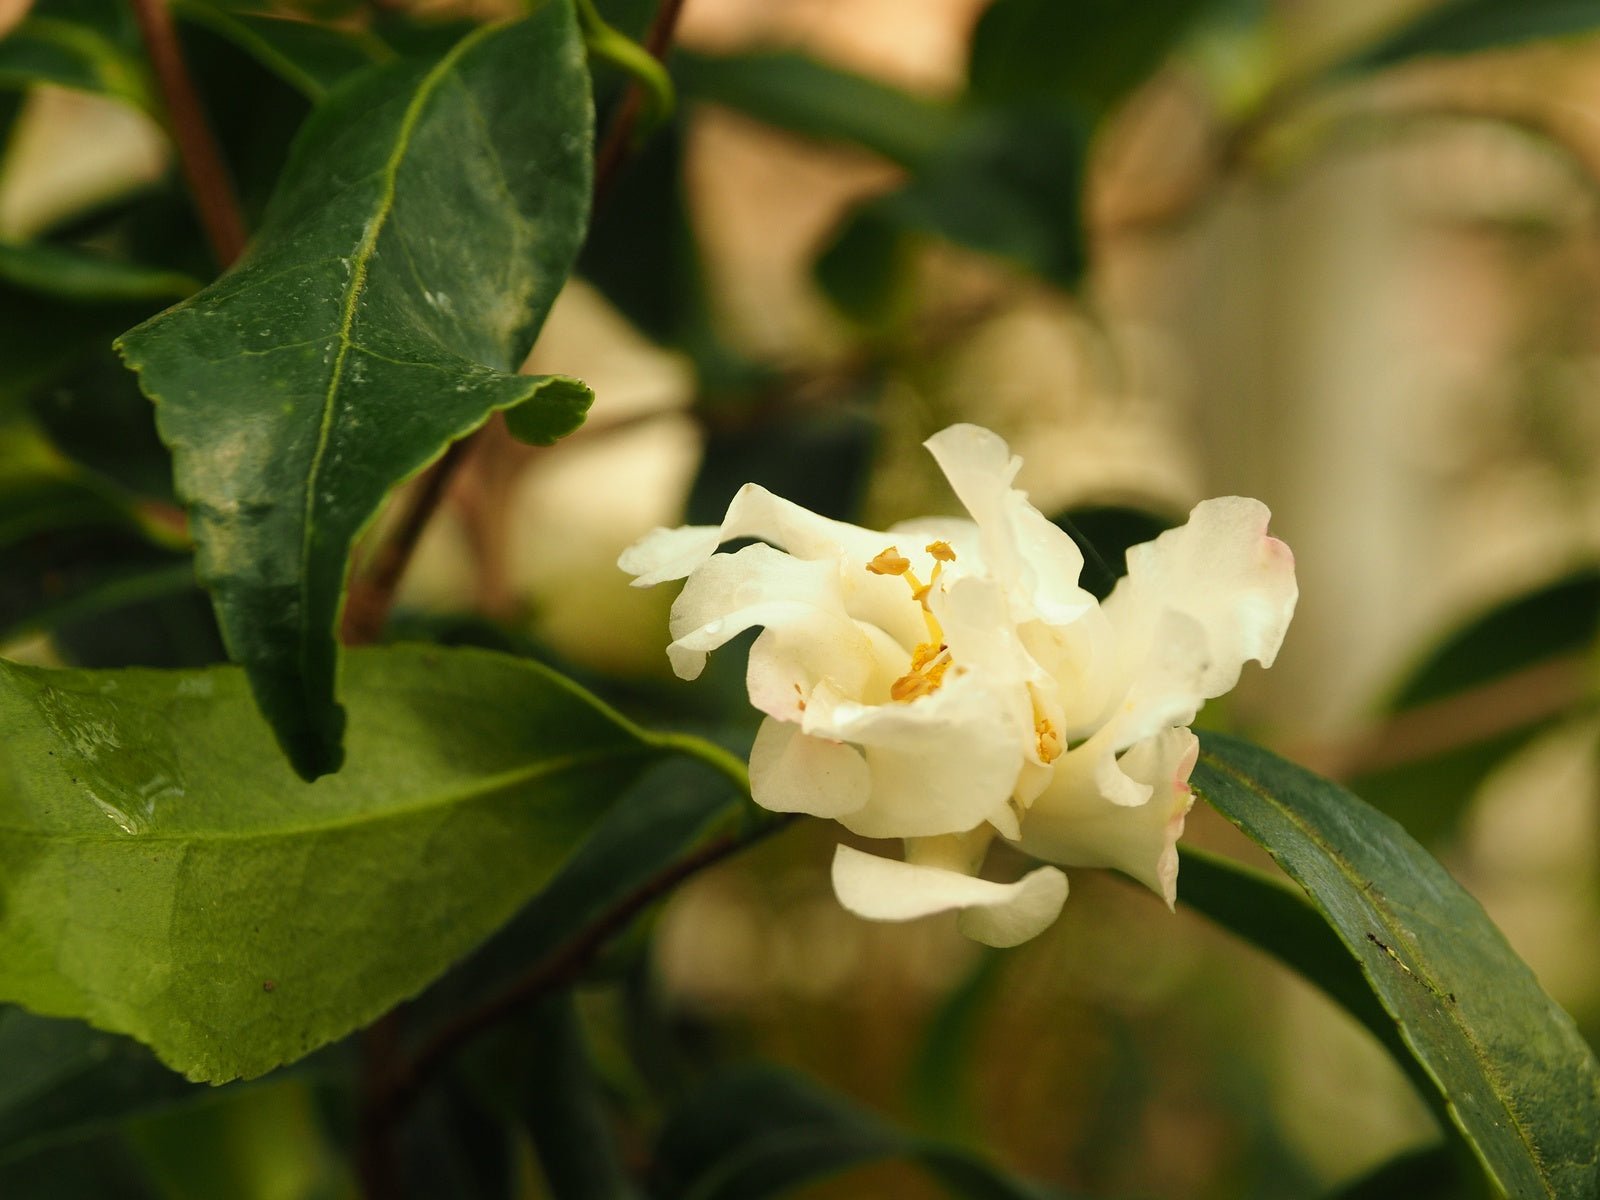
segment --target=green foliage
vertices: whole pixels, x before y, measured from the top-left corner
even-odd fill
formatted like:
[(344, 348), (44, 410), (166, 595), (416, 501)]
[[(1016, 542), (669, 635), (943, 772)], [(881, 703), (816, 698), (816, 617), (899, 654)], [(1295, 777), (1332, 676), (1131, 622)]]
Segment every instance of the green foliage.
[(1365, 47), (1340, 65), (1347, 70), (1377, 69), (1428, 56), (1461, 55), (1543, 39), (1588, 33), (1600, 28), (1600, 10), (1589, 0), (1451, 0), (1424, 10), (1377, 43)]
[(183, 0), (174, 6), (178, 15), (187, 22), (210, 30), (239, 47), (310, 100), (319, 101), (340, 83), (363, 69), (395, 57), (392, 51), (376, 35), (261, 13), (235, 10), (208, 0)]
[(139, 56), (130, 7), (110, 0), (40, 0), (26, 19), (0, 41), (0, 89), (24, 89), (43, 83), (104, 95), (153, 112), (155, 103), (145, 67)]
[(588, 393), (567, 379), (514, 375), (568, 272), (582, 236), (590, 190), (588, 85), (570, 5), (552, 0), (531, 19), (470, 34), (435, 64), (404, 62), (378, 69), (325, 103), (301, 134), (263, 226), (243, 263), (203, 292), (122, 337), (119, 347), (158, 406), (159, 428), (174, 455), (178, 489), (189, 508), (200, 576), (212, 593), (229, 653), (248, 671), (256, 697), (299, 773), (310, 779), (339, 767), (344, 713), (335, 698), (335, 631), (352, 541), (393, 486), (414, 474), (494, 411), (526, 406), (516, 420), (521, 437), (553, 441), (581, 423)]
[(1006, 1176), (980, 1157), (949, 1145), (909, 1134), (795, 1076), (770, 1069), (750, 1068), (718, 1077), (680, 1106), (662, 1133), (657, 1150), (657, 1193), (665, 1200), (751, 1200), (788, 1194), (801, 1186), (885, 1159), (905, 1159), (918, 1165), (952, 1196), (983, 1200), (1065, 1200), (1064, 1196)]
[(350, 763), (338, 775), (311, 786), (294, 779), (252, 711), (242, 673), (50, 673), (5, 664), (0, 702), (8, 735), (0, 762), (0, 997), (138, 1037), (178, 1071), (213, 1082), (260, 1074), (357, 1028), (416, 991), (501, 924), (556, 871), (627, 780), (660, 750), (654, 742), (553, 675), (531, 664), (476, 652), (414, 648), (352, 654), (346, 671), (352, 711)]
[[(1600, 1126), (1600, 1067), (1568, 1016), (1550, 999), (1473, 899), (1396, 824), (1336, 786), (1251, 745), (1209, 734), (1192, 781), (1198, 793), (1267, 850), (1300, 886), (1361, 969), (1373, 993), (1396, 1027), (1418, 1081), (1500, 1190), (1510, 1195), (1563, 1197), (1591, 1194), (1600, 1186), (1593, 1131)], [(1285, 941), (1240, 905), (1233, 917), (1280, 949)], [(1303, 963), (1329, 958), (1326, 950), (1302, 955)]]

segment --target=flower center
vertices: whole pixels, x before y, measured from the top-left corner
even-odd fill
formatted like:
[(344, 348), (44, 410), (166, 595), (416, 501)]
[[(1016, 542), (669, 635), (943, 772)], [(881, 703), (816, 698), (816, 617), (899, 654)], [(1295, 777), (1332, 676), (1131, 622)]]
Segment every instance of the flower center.
[(866, 564), (867, 571), (880, 575), (897, 575), (905, 579), (921, 609), (928, 633), (928, 640), (919, 643), (912, 652), (910, 670), (890, 684), (890, 698), (897, 702), (908, 703), (938, 690), (952, 661), (941, 627), (928, 602), (928, 597), (939, 580), (945, 563), (955, 561), (956, 555), (947, 542), (935, 540), (924, 548), (934, 560), (934, 567), (927, 584), (922, 583), (911, 569), (911, 563), (892, 545)]

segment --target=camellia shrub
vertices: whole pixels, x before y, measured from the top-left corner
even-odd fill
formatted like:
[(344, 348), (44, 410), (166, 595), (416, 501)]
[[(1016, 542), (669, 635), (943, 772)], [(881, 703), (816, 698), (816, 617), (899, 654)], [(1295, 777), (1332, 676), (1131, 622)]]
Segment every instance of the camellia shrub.
[[(816, 280), (872, 357), (913, 329), (917, 253), (949, 245), (1070, 296), (1093, 261), (1082, 202), (1100, 137), (1121, 104), (1208, 23), (1243, 19), (1226, 3), (993, 0), (972, 30), (965, 92), (937, 102), (784, 50), (706, 55), (674, 50), (679, 1), (530, 0), (497, 7), (215, 0), (40, 0), (0, 6), (0, 137), (20, 145), (62, 88), (138, 113), (160, 137), (160, 165), (54, 207), (0, 244), (0, 798), (0, 1197), (766, 1197), (790, 1192), (889, 1159), (969, 1198), (1113, 1194), (1015, 1169), (982, 1130), (891, 1118), (825, 1080), (748, 1061), (711, 1029), (651, 1009), (651, 917), (691, 878), (818, 819), (840, 829), (831, 859), (798, 855), (855, 922), (944, 920), (1006, 956), (1056, 923), (1079, 872), (1109, 868), (1208, 918), (1306, 978), (1389, 1052), (1436, 1118), (1437, 1135), (1338, 1195), (1600, 1197), (1600, 1069), (1586, 1041), (1470, 895), (1403, 826), (1342, 787), (1231, 732), (1217, 699), (1278, 657), (1299, 598), (1294, 559), (1257, 499), (1217, 497), (1128, 537), (1040, 509), (1015, 483), (1022, 460), (985, 424), (941, 421), (921, 433), (953, 500), (881, 531), (854, 523), (879, 441), (906, 427), (893, 388), (796, 405), (782, 368), (738, 348), (711, 305), (684, 183), (683, 146), (697, 104), (720, 104), (809, 140), (848, 143), (899, 165), (898, 183), (852, 208), (816, 258)], [(574, 375), (526, 367), (557, 297), (574, 277), (691, 370), (704, 451), (685, 518), (640, 535), (598, 588), (681, 586), (654, 638), (684, 686), (576, 667), (502, 603), (442, 614), (394, 603), (420, 541), (493, 447), (549, 446), (609, 417), (607, 399)], [(1427, 55), (1452, 55), (1600, 26), (1584, 5), (1469, 0), (1444, 5), (1261, 104), (1273, 116), (1317, 88)], [(1513, 608), (1458, 645), (1508, 671), (1592, 638), (1593, 579), (1557, 595), (1592, 615), (1568, 624)], [(1282, 869), (1273, 873), (1180, 841), (1195, 806), (1206, 804)], [(1269, 1183), (1205, 1195), (1300, 1195), (1264, 1158), (1245, 1173)], [(1486, 676), (1443, 666), (1423, 700)], [(474, 502), (504, 529), (507, 494), (485, 484)], [(57, 138), (54, 154), (92, 161), (104, 148)], [(594, 1016), (597, 1002), (631, 1014), (622, 1033)], [(933, 1049), (961, 1043), (956, 1009)]]

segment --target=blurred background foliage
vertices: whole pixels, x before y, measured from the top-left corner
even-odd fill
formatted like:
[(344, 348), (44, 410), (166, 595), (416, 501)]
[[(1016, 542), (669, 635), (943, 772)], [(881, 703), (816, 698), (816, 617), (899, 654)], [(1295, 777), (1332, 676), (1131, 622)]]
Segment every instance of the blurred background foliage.
[[(724, 653), (693, 689), (671, 679), (663, 652), (668, 595), (627, 589), (615, 556), (651, 525), (713, 520), (748, 479), (828, 514), (877, 526), (949, 505), (918, 442), (956, 419), (995, 427), (1026, 460), (1020, 484), (1092, 549), (1086, 582), (1103, 593), (1122, 555), (1210, 494), (1258, 495), (1298, 557), (1302, 606), (1278, 665), (1205, 715), (1334, 777), (1398, 818), (1470, 888), (1595, 1045), (1600, 1028), (1600, 878), (1595, 646), (1600, 629), (1600, 55), (1600, 6), (1539, 0), (785, 0), (687, 0), (669, 63), (681, 102), (617, 178), (529, 367), (581, 376), (599, 397), (587, 427), (553, 449), (528, 449), (491, 426), (425, 537), (390, 634), (491, 645), (555, 662), (636, 714), (748, 741), (738, 656)], [(1063, 920), (1019, 951), (984, 952), (939, 922), (873, 927), (840, 912), (827, 889), (827, 832), (802, 826), (692, 883), (578, 990), (477, 1047), (405, 1126), (408, 1174), (425, 1195), (610, 1195), (606, 1163), (569, 1155), (605, 1130), (628, 1163), (656, 1154), (663, 1196), (692, 1176), (705, 1122), (661, 1116), (725, 1065), (756, 1058), (796, 1067), (893, 1124), (832, 1140), (841, 1101), (756, 1077), (713, 1084), (805, 1116), (838, 1166), (867, 1164), (806, 1196), (931, 1196), (954, 1167), (916, 1139), (983, 1148), (1025, 1174), (1083, 1194), (1180, 1198), (1456, 1195), (1437, 1163), (1416, 1159), (1359, 1188), (1363, 1175), (1436, 1139), (1431, 1116), (1375, 1042), (1310, 986), (1206, 924), (1110, 876), (1078, 871)], [(164, 454), (134, 383), (109, 354), (108, 338), (209, 279), (133, 32), (117, 2), (0, 0), (0, 632), (10, 657), (86, 665), (195, 665), (223, 657), (208, 606), (193, 586)], [(349, 1194), (342, 1047), (257, 1086), (201, 1095), (171, 1082), (134, 1046), (10, 1012), (0, 1015), (0, 1191), (19, 1196), (315, 1197)], [(276, 6), (329, 24), (290, 24), (220, 0), (184, 0), (173, 8), (249, 214), (258, 215), (296, 127), (325, 90), (365, 62), (439, 46), (496, 5), (313, 0)], [(538, 949), (533, 909), (418, 1004), (499, 978)], [(105, 1110), (41, 1142), (21, 1120), (22, 1100), (69, 1102), (85, 1074)], [(721, 803), (655, 777), (635, 803), (681, 804), (687, 840)], [(1197, 809), (1189, 839), (1258, 862), (1239, 834)], [(612, 0), (599, 8), (618, 29), (641, 36), (656, 10), (647, 0)], [(581, 1113), (545, 1111), (554, 1087), (593, 1099)], [(622, 80), (601, 67), (595, 86), (603, 115)]]

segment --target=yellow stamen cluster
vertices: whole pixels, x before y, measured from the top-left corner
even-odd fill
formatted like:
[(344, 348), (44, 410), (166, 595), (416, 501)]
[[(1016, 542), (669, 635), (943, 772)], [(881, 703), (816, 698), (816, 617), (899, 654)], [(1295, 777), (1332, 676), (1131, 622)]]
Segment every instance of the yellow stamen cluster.
[(1046, 764), (1051, 763), (1063, 753), (1065, 746), (1063, 738), (1048, 717), (1037, 716), (1035, 726), (1039, 756)]
[(927, 584), (922, 583), (910, 568), (910, 562), (893, 546), (886, 548), (866, 565), (867, 571), (880, 575), (898, 575), (905, 579), (913, 597), (921, 607), (930, 638), (917, 645), (913, 651), (909, 672), (894, 681), (890, 688), (891, 700), (908, 703), (938, 690), (952, 662), (941, 628), (929, 605), (928, 597), (939, 580), (944, 564), (955, 561), (956, 555), (947, 542), (935, 541), (924, 548), (934, 560), (934, 569)]

